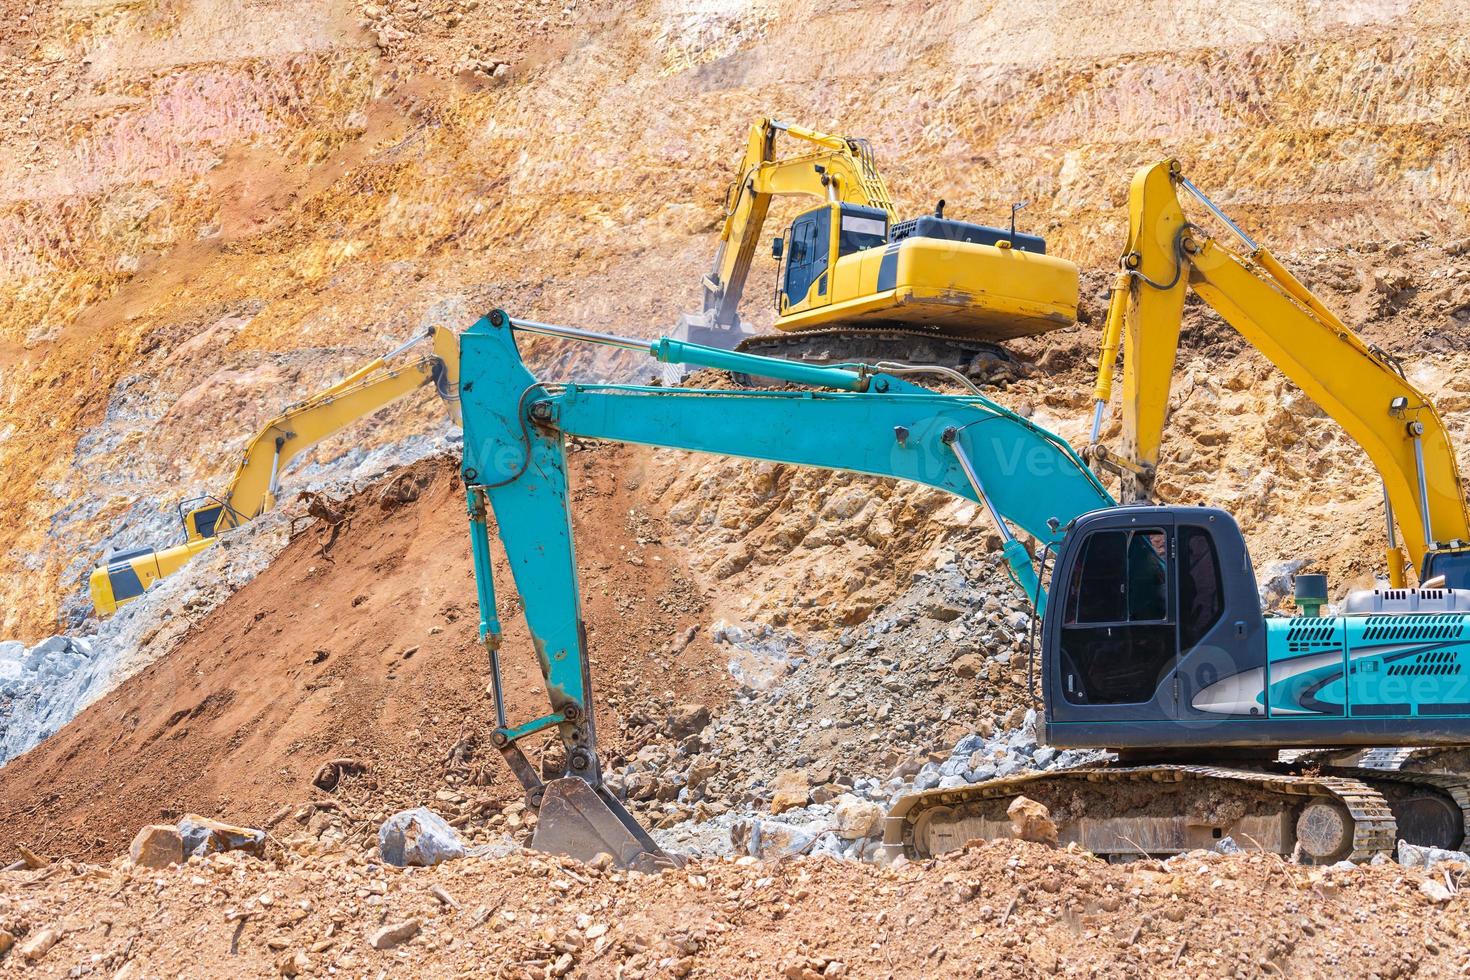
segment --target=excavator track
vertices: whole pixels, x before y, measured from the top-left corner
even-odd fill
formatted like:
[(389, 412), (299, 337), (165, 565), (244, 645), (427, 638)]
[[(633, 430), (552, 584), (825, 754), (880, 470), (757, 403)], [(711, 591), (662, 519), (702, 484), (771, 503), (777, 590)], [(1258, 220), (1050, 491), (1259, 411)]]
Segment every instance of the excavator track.
[(1400, 836), (1414, 843), (1427, 844), (1451, 850), (1470, 850), (1470, 778), (1454, 774), (1421, 772), (1410, 770), (1389, 770), (1364, 767), (1331, 767), (1329, 773), (1374, 785), (1388, 800), (1400, 826)]
[(1397, 825), (1386, 796), (1362, 779), (1340, 774), (1308, 775), (1194, 765), (1099, 766), (1022, 774), (957, 789), (926, 791), (900, 800), (889, 814), (884, 840), (890, 852), (923, 859), (962, 847), (967, 840), (1013, 836), (1006, 808), (1022, 795), (1047, 805), (1057, 826), (1059, 843), (1075, 842), (1094, 853), (1116, 857), (1166, 855), (1211, 846), (1228, 835), (1240, 845), (1288, 854), (1300, 849), (1303, 859), (1319, 863), (1368, 860), (1378, 854), (1391, 855), (1397, 839)]
[(1470, 746), (1427, 746), (1386, 749), (1374, 749), (1364, 753), (1360, 765), (1365, 768), (1420, 773), (1432, 773), (1456, 775), (1470, 773)]
[(1022, 365), (1001, 345), (976, 338), (921, 329), (894, 327), (830, 328), (761, 335), (749, 338), (736, 346), (738, 351), (812, 363), (829, 364), (856, 361), (868, 362), (895, 361), (913, 365), (939, 365), (966, 372), (978, 357), (995, 369), (1005, 367), (1019, 374)]
[(1399, 836), (1409, 842), (1454, 850), (1470, 850), (1470, 746), (1430, 746), (1335, 750), (1327, 749), (1295, 754), (1288, 764), (1291, 772), (1314, 769), (1361, 780), (1377, 787), (1389, 801), (1399, 826)]

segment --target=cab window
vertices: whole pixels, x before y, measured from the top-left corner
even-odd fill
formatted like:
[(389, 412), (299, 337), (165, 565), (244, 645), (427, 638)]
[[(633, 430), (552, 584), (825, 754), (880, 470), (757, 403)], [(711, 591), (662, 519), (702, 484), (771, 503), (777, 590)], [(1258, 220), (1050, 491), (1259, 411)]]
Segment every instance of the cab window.
[(1085, 543), (1082, 555), (1074, 570), (1067, 600), (1066, 623), (1115, 623), (1165, 620), (1167, 613), (1167, 538), (1164, 530), (1117, 530), (1094, 532)]
[(1125, 704), (1146, 702), (1153, 698), (1177, 660), (1177, 636), (1170, 609), (1169, 534), (1165, 529), (1121, 529), (1093, 531), (1083, 543), (1079, 558), (1068, 577), (1062, 629), (1062, 680), (1064, 696), (1073, 704)]
[(830, 208), (823, 207), (798, 216), (793, 223), (787, 236), (788, 252), (783, 289), (788, 305), (796, 305), (805, 300), (813, 283), (827, 270), (830, 228)]
[(1220, 619), (1224, 610), (1224, 597), (1219, 559), (1212, 537), (1205, 528), (1185, 526), (1179, 529), (1179, 624), (1181, 648), (1186, 651), (1196, 646)]
[(841, 212), (839, 235), (839, 257), (883, 245), (887, 240), (887, 225), (886, 216), (880, 210), (864, 208), (860, 210), (844, 207)]

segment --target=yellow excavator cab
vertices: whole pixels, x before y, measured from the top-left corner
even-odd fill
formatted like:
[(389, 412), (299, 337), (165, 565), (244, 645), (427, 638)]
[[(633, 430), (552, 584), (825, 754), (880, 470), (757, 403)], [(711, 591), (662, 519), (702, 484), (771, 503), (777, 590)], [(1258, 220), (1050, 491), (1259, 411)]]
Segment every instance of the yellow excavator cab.
[(1079, 297), (1079, 272), (1075, 263), (1046, 254), (1043, 238), (931, 215), (889, 226), (886, 210), (834, 201), (797, 215), (784, 239), (777, 239), (772, 250), (783, 262), (778, 279), (776, 327), (783, 331), (804, 331), (833, 324), (900, 325), (997, 341), (1032, 335), (1071, 325), (1075, 320)]
[(221, 521), (221, 517), (226, 513), (225, 505), (209, 497), (209, 502), (193, 508), (185, 512), (183, 521), (187, 540), (191, 541), (215, 536), (218, 532), (241, 523), (237, 520)]

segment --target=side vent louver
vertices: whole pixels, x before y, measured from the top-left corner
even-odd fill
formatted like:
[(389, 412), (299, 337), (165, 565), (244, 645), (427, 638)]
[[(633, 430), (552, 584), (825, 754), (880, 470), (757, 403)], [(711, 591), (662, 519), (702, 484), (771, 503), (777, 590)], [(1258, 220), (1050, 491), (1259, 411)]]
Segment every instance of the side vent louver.
[(1408, 641), (1456, 639), (1463, 635), (1465, 628), (1465, 616), (1456, 614), (1367, 616), (1363, 637), (1364, 641)]
[(1292, 617), (1286, 638), (1290, 652), (1307, 652), (1335, 646), (1334, 634), (1336, 627), (1336, 620), (1317, 617)]
[(1388, 671), (1388, 676), (1448, 676), (1462, 674), (1462, 665), (1459, 661), (1458, 652), (1449, 650), (1436, 650), (1417, 655), (1411, 662), (1391, 665)]

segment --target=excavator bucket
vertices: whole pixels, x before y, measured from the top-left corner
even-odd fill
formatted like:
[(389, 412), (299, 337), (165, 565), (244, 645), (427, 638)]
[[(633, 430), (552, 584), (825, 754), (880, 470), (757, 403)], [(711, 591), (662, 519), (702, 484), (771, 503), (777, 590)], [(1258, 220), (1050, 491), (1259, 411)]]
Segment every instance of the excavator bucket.
[(600, 853), (609, 853), (620, 868), (649, 872), (678, 866), (682, 863), (662, 850), (628, 812), (605, 788), (595, 787), (578, 777), (564, 777), (546, 782), (531, 847), (545, 852), (565, 855), (581, 861), (590, 861)]

